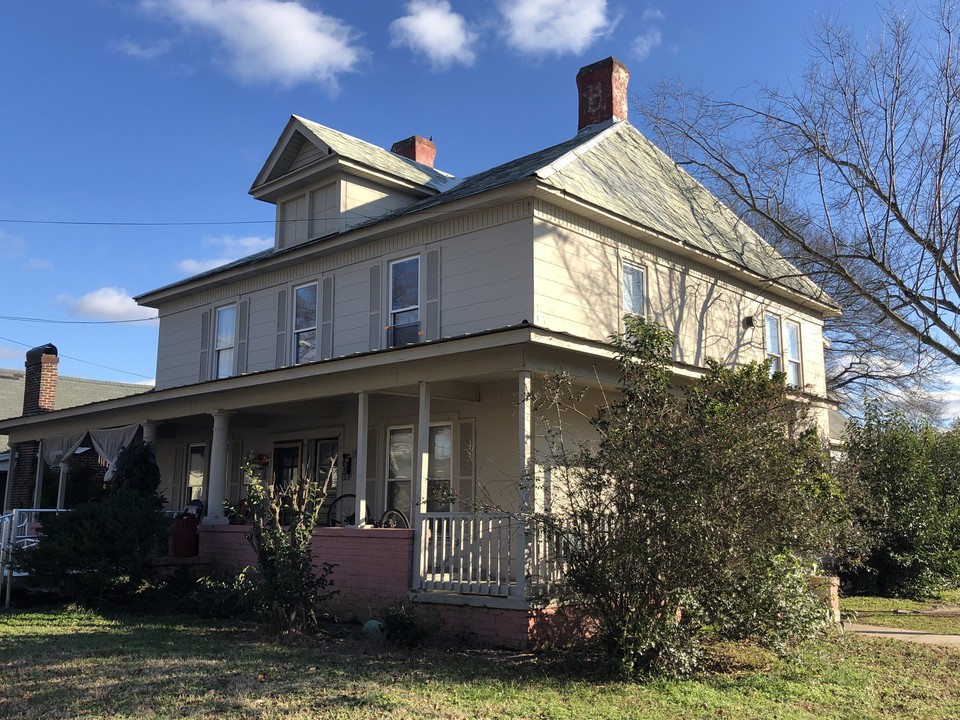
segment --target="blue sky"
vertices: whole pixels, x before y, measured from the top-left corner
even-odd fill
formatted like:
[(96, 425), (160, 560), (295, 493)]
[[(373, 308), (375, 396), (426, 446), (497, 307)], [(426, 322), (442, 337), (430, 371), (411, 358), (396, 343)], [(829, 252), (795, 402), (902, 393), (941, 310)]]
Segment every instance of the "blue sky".
[(654, 3), (605, 0), (419, 0), (400, 2), (289, 0), (35, 0), (1, 4), (0, 22), (0, 367), (22, 368), (26, 349), (51, 341), (60, 348), (60, 374), (128, 382), (148, 381), (155, 375), (156, 327), (153, 322), (102, 324), (150, 316), (130, 298), (272, 244), (274, 207), (251, 199), (246, 193), (290, 115), (298, 114), (385, 147), (413, 134), (433, 137), (438, 149), (436, 166), (461, 177), (571, 137), (577, 128), (576, 70), (613, 54), (631, 69), (631, 91), (641, 96), (662, 76), (727, 94), (759, 82), (781, 85), (797, 81), (808, 53), (805, 39), (819, 20), (840, 17), (867, 32), (878, 21), (874, 2), (810, 0), (802, 2), (688, 0)]

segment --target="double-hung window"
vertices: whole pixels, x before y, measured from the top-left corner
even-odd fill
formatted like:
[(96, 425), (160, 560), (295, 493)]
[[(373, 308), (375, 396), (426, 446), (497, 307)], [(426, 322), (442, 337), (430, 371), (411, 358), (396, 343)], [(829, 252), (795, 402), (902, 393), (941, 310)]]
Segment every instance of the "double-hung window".
[(318, 307), (318, 287), (317, 282), (295, 288), (295, 295), (294, 310), (294, 355), (296, 364), (311, 362), (318, 359), (318, 336), (317, 329)]
[(644, 272), (643, 268), (627, 262), (623, 262), (621, 279), (622, 291), (622, 314), (644, 315)]
[(790, 321), (782, 321), (778, 316), (767, 313), (765, 317), (765, 340), (767, 357), (771, 360), (771, 373), (782, 371), (786, 374), (786, 380), (789, 385), (802, 386), (802, 373), (800, 327), (798, 323)]
[(389, 294), (390, 310), (390, 347), (418, 343), (420, 335), (420, 299), (419, 295), (420, 275), (420, 258), (416, 256), (390, 262)]
[(235, 359), (236, 313), (236, 305), (230, 305), (216, 309), (216, 315), (214, 356), (214, 366), (215, 378), (225, 378), (234, 375)]

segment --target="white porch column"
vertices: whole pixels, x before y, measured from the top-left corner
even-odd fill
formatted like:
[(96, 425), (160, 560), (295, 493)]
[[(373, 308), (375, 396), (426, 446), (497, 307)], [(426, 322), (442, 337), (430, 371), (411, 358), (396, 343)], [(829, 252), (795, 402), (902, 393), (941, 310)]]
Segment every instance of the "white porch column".
[(151, 445), (155, 449), (158, 426), (156, 422), (147, 420), (142, 423), (143, 433), (143, 441)]
[(204, 524), (225, 524), (229, 522), (224, 513), (223, 503), (226, 497), (228, 468), (229, 448), (228, 434), (229, 430), (229, 413), (219, 411), (212, 414), (213, 420), (213, 427), (209, 473), (207, 514), (203, 521)]
[(3, 501), (2, 510), (3, 514), (11, 512), (13, 483), (14, 479), (14, 473), (16, 466), (19, 453), (18, 443), (9, 443), (9, 456), (7, 477)]
[(43, 442), (41, 439), (38, 444), (37, 455), (37, 467), (35, 479), (35, 487), (33, 508), (41, 508), (41, 501), (45, 463), (43, 457)]
[(523, 371), (519, 373), (518, 392), (518, 439), (519, 479), (520, 483), (519, 504), (520, 515), (514, 537), (517, 561), (515, 594), (523, 598), (526, 594), (526, 569), (528, 564), (529, 542), (526, 531), (527, 518), (533, 509), (535, 475), (534, 470), (534, 445), (531, 392), (532, 388), (532, 374), (528, 371)]
[(369, 395), (364, 391), (360, 391), (358, 395), (357, 422), (357, 442), (356, 457), (353, 464), (355, 477), (356, 513), (356, 522), (359, 527), (367, 516), (366, 484), (367, 470), (368, 437), (369, 417)]
[(59, 482), (56, 509), (64, 509), (65, 505), (65, 501), (66, 487), (69, 475), (69, 464), (66, 460), (62, 460), (59, 467)]
[(420, 381), (419, 386), (419, 400), (417, 434), (417, 451), (414, 457), (412, 496), (413, 508), (411, 523), (414, 530), (414, 555), (412, 587), (420, 588), (421, 569), (424, 565), (426, 550), (422, 517), (426, 511), (428, 462), (429, 458), (429, 436), (431, 393), (430, 384)]

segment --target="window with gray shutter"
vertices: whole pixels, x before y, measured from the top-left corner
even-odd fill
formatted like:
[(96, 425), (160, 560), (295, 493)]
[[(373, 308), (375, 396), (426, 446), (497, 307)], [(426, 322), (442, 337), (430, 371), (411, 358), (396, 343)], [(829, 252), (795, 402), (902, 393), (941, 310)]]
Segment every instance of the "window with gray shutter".
[(321, 359), (330, 359), (333, 354), (333, 323), (334, 301), (334, 276), (323, 277), (322, 286), (321, 317), (320, 321), (321, 355)]
[(237, 350), (237, 374), (244, 374), (247, 370), (247, 345), (248, 335), (249, 299), (243, 299), (238, 304)]
[(382, 328), (381, 319), (381, 269), (379, 263), (370, 267), (370, 275), (369, 290), (370, 294), (369, 313), (369, 348), (371, 351), (381, 349)]
[(277, 317), (276, 363), (275, 367), (279, 368), (285, 366), (286, 362), (286, 335), (287, 317), (288, 311), (286, 298), (287, 294), (286, 290), (280, 290), (278, 294)]
[(200, 340), (199, 367), (199, 381), (204, 382), (209, 379), (210, 365), (209, 347), (211, 338), (210, 327), (211, 314), (210, 311), (205, 311), (201, 314), (200, 331), (201, 335)]
[(426, 340), (436, 340), (440, 335), (440, 250), (434, 250), (427, 253), (426, 258), (425, 299), (425, 326), (424, 331)]

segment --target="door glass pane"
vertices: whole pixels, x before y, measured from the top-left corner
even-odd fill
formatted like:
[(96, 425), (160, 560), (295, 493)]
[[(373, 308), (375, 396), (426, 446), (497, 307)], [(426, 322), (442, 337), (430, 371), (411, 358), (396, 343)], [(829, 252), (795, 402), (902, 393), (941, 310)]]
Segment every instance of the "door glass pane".
[(449, 511), (452, 500), (451, 496), (452, 460), (452, 425), (430, 427), (427, 492), (427, 512), (445, 512)]
[(327, 487), (327, 496), (332, 497), (338, 495), (340, 490), (339, 483), (339, 470), (338, 465), (339, 453), (338, 442), (336, 439), (318, 440), (316, 446), (316, 458), (317, 466), (316, 481), (322, 488), (326, 481), (330, 472), (329, 483)]
[(191, 446), (189, 449), (188, 466), (187, 487), (187, 501), (194, 500), (200, 500), (206, 502), (204, 490), (205, 480), (205, 446)]
[(413, 428), (394, 428), (389, 431), (388, 442), (387, 508), (398, 508), (405, 513), (409, 513), (412, 508), (411, 495), (411, 482), (413, 470)]

